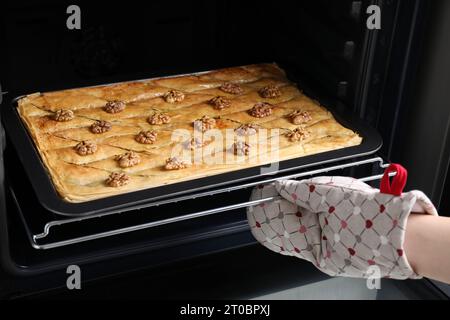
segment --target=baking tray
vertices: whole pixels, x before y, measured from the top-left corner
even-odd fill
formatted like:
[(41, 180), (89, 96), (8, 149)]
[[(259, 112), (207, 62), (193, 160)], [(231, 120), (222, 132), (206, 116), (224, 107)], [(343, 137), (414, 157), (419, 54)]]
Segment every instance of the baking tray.
[(375, 154), (382, 146), (382, 138), (376, 130), (362, 122), (359, 118), (352, 114), (343, 114), (324, 104), (327, 108), (342, 125), (358, 133), (363, 138), (362, 145), (291, 159), (279, 162), (278, 171), (261, 175), (261, 168), (269, 168), (269, 165), (259, 166), (167, 185), (142, 190), (81, 203), (71, 203), (62, 199), (55, 188), (30, 135), (17, 110), (17, 101), (23, 96), (19, 96), (12, 100), (4, 110), (4, 124), (19, 157), (30, 180), (34, 190), (42, 206), (55, 214), (66, 216), (81, 216), (125, 208), (190, 193), (217, 187), (229, 185), (257, 179), (264, 176), (305, 169), (314, 166)]

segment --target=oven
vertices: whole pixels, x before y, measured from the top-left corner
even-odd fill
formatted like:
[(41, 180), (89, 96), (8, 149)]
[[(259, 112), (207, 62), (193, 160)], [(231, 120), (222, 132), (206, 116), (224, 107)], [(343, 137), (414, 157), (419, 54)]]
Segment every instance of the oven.
[[(155, 1), (117, 6), (99, 2), (79, 1), (77, 5), (80, 13), (80, 29), (69, 27), (71, 3), (51, 0), (37, 1), (6, 1), (0, 5), (2, 120), (0, 159), (0, 296), (7, 298), (25, 297), (80, 298), (123, 298), (186, 299), (190, 298), (277, 299), (319, 298), (380, 299), (427, 299), (447, 298), (448, 286), (427, 280), (399, 282), (383, 280), (383, 290), (377, 292), (366, 289), (364, 280), (330, 279), (306, 263), (275, 255), (258, 246), (250, 233), (244, 209), (258, 203), (248, 201), (252, 187), (279, 179), (299, 179), (322, 175), (345, 175), (357, 178), (377, 186), (384, 170), (390, 162), (403, 163), (410, 171), (409, 187), (424, 190), (444, 214), (450, 210), (448, 169), (450, 163), (449, 134), (450, 112), (445, 104), (449, 94), (445, 87), (448, 74), (448, 29), (450, 5), (447, 1), (405, 0), (355, 1), (351, 0), (289, 1)], [(25, 170), (9, 119), (15, 97), (30, 93), (197, 72), (264, 62), (276, 62), (311, 97), (374, 130), (384, 143), (367, 151), (309, 163), (292, 170), (263, 174), (244, 181), (211, 185), (207, 188), (186, 190), (182, 193), (169, 193), (160, 198), (78, 216), (61, 216), (44, 206), (32, 185), (40, 183)], [(71, 265), (79, 267), (82, 277), (82, 290), (70, 290), (66, 287)], [(376, 25), (377, 8), (380, 8), (381, 29)]]

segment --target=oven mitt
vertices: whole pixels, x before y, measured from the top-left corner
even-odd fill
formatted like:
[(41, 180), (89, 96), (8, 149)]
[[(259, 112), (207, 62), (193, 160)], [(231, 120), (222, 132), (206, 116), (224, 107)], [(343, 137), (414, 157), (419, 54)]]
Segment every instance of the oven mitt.
[[(390, 167), (383, 178), (381, 192), (358, 180), (346, 177), (322, 177), (301, 181), (282, 181), (269, 185), (261, 186), (253, 190), (251, 200), (281, 196), (280, 200), (273, 201), (249, 208), (247, 214), (252, 233), (259, 242), (271, 250), (284, 255), (297, 257), (312, 262), (315, 266), (328, 275), (361, 278), (373, 277), (373, 266), (378, 266), (381, 278), (404, 279), (417, 279), (422, 278), (414, 272), (409, 264), (403, 248), (407, 219), (411, 212), (437, 215), (436, 209), (428, 198), (420, 191), (405, 193), (401, 191), (406, 183), (406, 170), (396, 164)], [(397, 175), (391, 187), (388, 173), (397, 170)]]

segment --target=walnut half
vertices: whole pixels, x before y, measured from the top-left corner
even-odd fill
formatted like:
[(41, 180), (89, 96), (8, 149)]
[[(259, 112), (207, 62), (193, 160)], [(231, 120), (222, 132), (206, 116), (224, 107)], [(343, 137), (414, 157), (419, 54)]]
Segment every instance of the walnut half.
[(106, 181), (106, 184), (111, 187), (119, 187), (127, 185), (130, 181), (130, 180), (129, 176), (124, 173), (116, 172), (112, 173), (111, 174)]
[(115, 101), (111, 101), (107, 102), (104, 108), (104, 110), (108, 113), (114, 114), (117, 113), (121, 112), (125, 109), (126, 105), (125, 102), (118, 100), (113, 100)]
[(155, 130), (151, 130), (149, 131), (142, 131), (136, 136), (135, 140), (140, 143), (143, 144), (152, 144), (156, 142), (157, 138), (157, 133)]
[(110, 122), (105, 121), (101, 120), (98, 120), (92, 124), (90, 128), (92, 133), (99, 134), (104, 133), (111, 130), (112, 126)]
[(205, 115), (200, 119), (195, 120), (194, 123), (194, 128), (199, 131), (201, 132), (205, 132), (212, 129), (216, 127), (216, 120)]
[(83, 156), (94, 154), (97, 150), (97, 146), (95, 142), (91, 141), (83, 141), (79, 143), (75, 146), (75, 147), (76, 152), (80, 155)]
[(180, 91), (176, 90), (171, 90), (163, 95), (166, 102), (171, 103), (175, 103), (183, 101), (185, 97), (184, 93)]
[(244, 91), (241, 86), (238, 85), (233, 83), (224, 83), (220, 88), (221, 91), (231, 94), (236, 95), (242, 94)]
[(233, 151), (235, 155), (241, 156), (245, 156), (249, 155), (251, 147), (251, 145), (245, 142), (241, 141), (238, 141), (233, 144)]
[(188, 164), (184, 161), (176, 157), (172, 157), (166, 160), (165, 170), (178, 170), (182, 169), (187, 168)]
[(313, 119), (312, 118), (309, 112), (297, 110), (289, 115), (289, 117), (293, 123), (293, 124), (298, 125), (304, 124), (309, 122)]
[(264, 98), (276, 98), (281, 96), (281, 92), (279, 88), (277, 86), (273, 85), (269, 85), (259, 90), (259, 94)]
[(259, 127), (254, 124), (250, 124), (244, 124), (235, 129), (236, 134), (240, 136), (252, 136), (257, 134)]
[(269, 116), (272, 115), (273, 110), (274, 106), (268, 103), (262, 102), (258, 102), (260, 103), (255, 104), (253, 108), (249, 110), (249, 114), (254, 117), (257, 118), (264, 118)]
[(123, 168), (127, 168), (132, 167), (139, 164), (141, 160), (140, 155), (132, 151), (124, 154), (120, 155), (117, 156), (116, 159), (118, 162), (120, 167)]
[(171, 122), (171, 120), (170, 116), (164, 113), (156, 113), (154, 114), (148, 118), (148, 122), (152, 125), (160, 125), (167, 124)]
[(70, 121), (74, 119), (74, 115), (73, 111), (60, 109), (55, 112), (53, 116), (53, 120), (60, 122), (65, 122)]
[(192, 138), (189, 140), (184, 142), (184, 145), (185, 149), (192, 150), (203, 148), (205, 146), (206, 146), (212, 142), (211, 140), (205, 141), (202, 140), (202, 139), (195, 137), (196, 138)]
[(214, 98), (210, 100), (209, 99), (209, 104), (213, 106), (217, 110), (222, 110), (231, 106), (231, 100), (228, 99), (222, 96), (218, 96)]
[(292, 142), (301, 142), (310, 137), (310, 132), (303, 127), (299, 127), (292, 131), (286, 134), (286, 135), (290, 140)]

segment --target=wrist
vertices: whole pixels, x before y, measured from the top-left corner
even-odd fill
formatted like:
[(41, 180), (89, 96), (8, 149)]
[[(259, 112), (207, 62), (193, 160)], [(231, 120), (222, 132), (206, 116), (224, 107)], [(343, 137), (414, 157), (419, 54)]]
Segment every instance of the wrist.
[(427, 217), (427, 215), (418, 213), (411, 213), (408, 218), (405, 234), (404, 247), (404, 251), (409, 264), (416, 274), (421, 275), (420, 258), (421, 244), (423, 244), (423, 241), (421, 233), (422, 232), (421, 223), (422, 219)]

